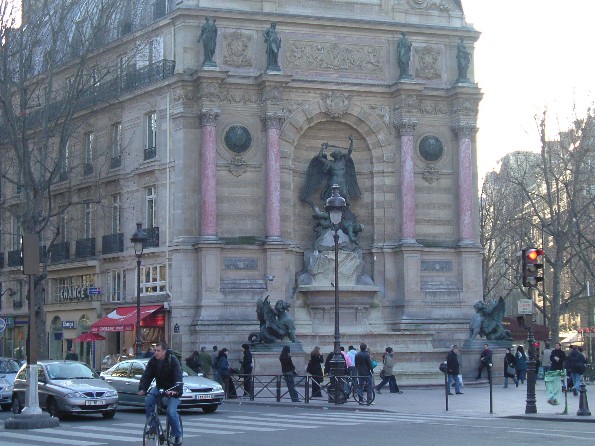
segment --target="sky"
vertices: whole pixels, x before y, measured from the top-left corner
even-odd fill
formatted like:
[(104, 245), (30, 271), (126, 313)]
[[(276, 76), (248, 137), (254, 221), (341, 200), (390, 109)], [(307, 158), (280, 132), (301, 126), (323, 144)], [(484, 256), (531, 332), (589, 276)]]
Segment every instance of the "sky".
[(548, 109), (550, 136), (568, 127), (574, 116), (584, 117), (588, 107), (593, 105), (595, 97), (595, 54), (593, 50), (593, 33), (595, 17), (595, 0), (462, 0), (467, 21), (482, 33), (474, 49), (474, 61), (475, 79), (484, 95), (479, 108), (477, 143), (478, 149), (478, 173), (481, 180), (487, 172), (498, 168), (497, 162), (507, 153), (517, 150), (539, 150), (539, 139), (535, 118)]

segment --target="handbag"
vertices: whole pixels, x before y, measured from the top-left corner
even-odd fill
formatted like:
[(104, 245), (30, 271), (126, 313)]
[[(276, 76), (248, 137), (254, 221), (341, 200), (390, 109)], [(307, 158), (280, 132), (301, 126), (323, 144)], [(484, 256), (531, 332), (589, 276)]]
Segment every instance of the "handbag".
[(512, 365), (507, 365), (507, 374), (510, 375), (515, 375), (516, 371), (515, 367), (511, 366)]
[(380, 371), (379, 377), (382, 379), (384, 379), (386, 375), (385, 374), (384, 369)]

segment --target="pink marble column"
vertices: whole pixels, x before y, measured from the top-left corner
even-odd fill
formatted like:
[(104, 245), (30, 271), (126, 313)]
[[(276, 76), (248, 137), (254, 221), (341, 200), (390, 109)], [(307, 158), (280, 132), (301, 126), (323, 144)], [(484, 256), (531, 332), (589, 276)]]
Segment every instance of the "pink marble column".
[(402, 226), (401, 245), (417, 245), (416, 238), (415, 209), (415, 189), (414, 166), (414, 146), (413, 137), (417, 123), (415, 120), (401, 120), (395, 124), (401, 136), (401, 198), (402, 207), (401, 211), (402, 217)]
[(281, 240), (281, 206), (280, 151), (280, 139), (281, 127), (285, 119), (285, 115), (280, 113), (266, 113), (263, 118), (266, 127), (267, 141), (266, 165), (267, 173), (267, 177), (266, 190), (267, 194), (266, 211), (266, 238), (269, 242)]
[(201, 237), (209, 239), (217, 239), (217, 225), (216, 186), (216, 127), (219, 116), (219, 112), (212, 109), (206, 109), (201, 111), (200, 117), (201, 123), (201, 142), (202, 146), (201, 167)]
[(459, 180), (458, 184), (459, 202), (459, 214), (460, 218), (459, 229), (460, 244), (465, 245), (474, 244), (473, 209), (473, 194), (477, 192), (473, 187), (473, 176), (471, 134), (475, 131), (474, 123), (463, 123), (452, 126), (459, 139), (459, 155), (458, 160)]

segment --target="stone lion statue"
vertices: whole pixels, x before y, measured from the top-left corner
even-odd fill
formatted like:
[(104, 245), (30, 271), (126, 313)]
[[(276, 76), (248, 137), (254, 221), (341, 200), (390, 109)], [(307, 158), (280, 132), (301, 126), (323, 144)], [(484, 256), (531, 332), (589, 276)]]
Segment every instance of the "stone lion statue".
[(478, 301), (474, 306), (476, 313), (472, 318), (469, 325), (469, 338), (474, 340), (477, 336), (484, 337), (489, 340), (499, 340), (512, 341), (512, 337), (511, 332), (503, 327), (502, 322), (505, 312), (505, 304), (504, 300), (501, 296), (498, 300), (492, 300), (488, 302)]

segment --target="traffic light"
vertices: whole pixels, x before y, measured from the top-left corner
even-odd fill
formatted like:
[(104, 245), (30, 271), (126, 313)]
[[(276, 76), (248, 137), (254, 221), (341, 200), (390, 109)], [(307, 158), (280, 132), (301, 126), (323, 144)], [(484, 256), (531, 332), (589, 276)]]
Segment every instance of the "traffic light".
[(543, 262), (540, 257), (545, 254), (543, 250), (536, 248), (524, 248), (522, 251), (522, 281), (524, 287), (535, 287), (538, 283), (543, 281)]

